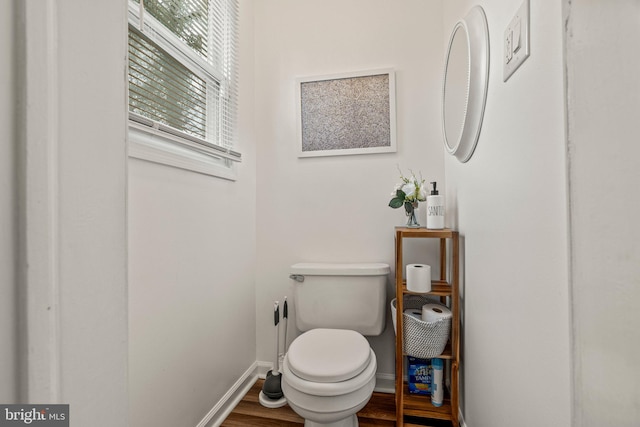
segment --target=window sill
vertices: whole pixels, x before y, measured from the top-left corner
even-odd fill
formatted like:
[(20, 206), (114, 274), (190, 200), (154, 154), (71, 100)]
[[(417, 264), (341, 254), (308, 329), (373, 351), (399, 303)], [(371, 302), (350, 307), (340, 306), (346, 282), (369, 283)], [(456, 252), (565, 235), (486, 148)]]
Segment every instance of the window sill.
[(128, 135), (128, 157), (134, 158), (191, 171), (228, 180), (235, 181), (237, 177), (235, 162), (215, 154), (216, 150), (205, 147), (174, 135), (164, 133), (129, 120)]

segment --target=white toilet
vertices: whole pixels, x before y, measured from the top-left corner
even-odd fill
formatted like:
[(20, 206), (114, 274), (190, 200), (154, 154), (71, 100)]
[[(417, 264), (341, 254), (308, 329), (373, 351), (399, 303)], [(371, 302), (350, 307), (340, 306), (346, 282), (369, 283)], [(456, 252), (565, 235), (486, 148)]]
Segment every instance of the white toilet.
[(294, 280), (294, 302), (296, 325), (300, 331), (306, 331), (292, 342), (284, 360), (282, 378), (282, 390), (291, 408), (305, 419), (305, 426), (356, 427), (358, 423), (356, 413), (367, 404), (375, 387), (376, 357), (363, 335), (380, 335), (385, 327), (386, 292), (387, 279), (390, 269), (386, 263), (339, 264), (299, 263), (291, 266), (291, 276)]

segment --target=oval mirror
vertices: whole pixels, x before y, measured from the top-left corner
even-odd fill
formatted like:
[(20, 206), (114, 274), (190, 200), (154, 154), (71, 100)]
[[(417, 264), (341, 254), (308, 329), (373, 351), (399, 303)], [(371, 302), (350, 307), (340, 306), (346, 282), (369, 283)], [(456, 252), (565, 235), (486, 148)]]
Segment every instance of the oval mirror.
[(450, 37), (445, 63), (442, 94), (442, 129), (445, 148), (461, 162), (466, 162), (471, 158), (479, 137), (485, 107), (487, 90), (489, 65), (489, 50), (488, 27), (483, 9), (479, 6), (474, 6), (465, 18), (456, 23)]

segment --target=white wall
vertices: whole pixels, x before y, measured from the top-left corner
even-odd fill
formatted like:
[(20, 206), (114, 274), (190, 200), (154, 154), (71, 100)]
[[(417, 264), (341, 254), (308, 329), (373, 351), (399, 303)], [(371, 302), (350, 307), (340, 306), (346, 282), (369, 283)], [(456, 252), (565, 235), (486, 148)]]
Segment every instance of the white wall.
[(575, 426), (594, 427), (603, 425), (636, 426), (640, 417), (640, 331), (640, 314), (636, 306), (640, 298), (640, 201), (638, 187), (640, 176), (637, 160), (640, 156), (637, 122), (640, 115), (640, 28), (638, 24), (640, 5), (636, 0), (616, 1), (615, 6), (601, 2), (565, 2), (567, 61), (569, 165), (570, 172), (571, 206), (574, 350)]
[[(468, 163), (462, 164), (449, 155), (445, 159), (447, 208), (449, 213), (449, 224), (459, 229), (463, 237), (464, 264), (463, 303), (462, 409), (468, 427), (538, 426), (543, 425), (566, 426), (570, 424), (570, 374), (567, 217), (562, 37), (561, 3), (531, 1), (531, 55), (507, 82), (503, 82), (502, 62), (504, 30), (521, 4), (522, 0), (486, 0), (481, 3), (488, 20), (490, 43), (490, 71), (487, 102), (483, 126), (475, 153)], [(443, 27), (445, 44), (455, 23), (477, 2), (468, 0), (444, 1)]]
[(0, 340), (3, 344), (0, 349), (0, 402), (12, 403), (17, 400), (17, 374), (16, 307), (15, 269), (16, 263), (16, 236), (15, 232), (17, 228), (15, 188), (16, 184), (14, 115), (15, 97), (14, 90), (13, 29), (13, 3), (9, 1), (0, 2), (0, 93), (4, 94), (0, 98), (0, 228), (1, 232), (0, 245)]
[[(272, 361), (275, 338), (272, 323), (272, 304), (287, 294), (292, 301), (292, 286), (288, 277), (290, 264), (305, 261), (330, 262), (385, 262), (394, 265), (394, 226), (406, 223), (404, 212), (387, 207), (393, 187), (398, 181), (397, 165), (406, 173), (411, 169), (422, 174), (429, 181), (443, 181), (443, 150), (439, 134), (439, 99), (443, 58), (442, 45), (441, 5), (439, 1), (407, 0), (390, 2), (383, 0), (311, 0), (270, 0), (256, 2), (255, 22), (256, 58), (255, 97), (257, 150), (257, 238), (258, 258), (256, 284), (258, 361)], [(398, 153), (301, 159), (297, 157), (295, 78), (314, 76), (391, 67), (396, 69)], [(370, 339), (378, 357), (379, 373), (394, 374), (393, 330), (388, 312), (387, 331), (381, 336)], [(390, 299), (393, 291), (391, 274), (388, 289)], [(290, 340), (296, 333), (293, 327)]]
[(256, 360), (255, 341), (255, 298), (254, 279), (256, 254), (255, 203), (255, 154), (253, 128), (253, 28), (252, 1), (241, 1), (240, 99), (239, 148), (243, 156), (234, 182), (134, 159), (129, 159), (129, 300), (131, 425), (137, 427), (195, 426)]
[[(74, 424), (100, 426), (127, 425), (127, 352), (126, 209), (126, 115), (122, 111), (126, 101), (123, 60), (126, 50), (126, 6), (121, 2), (88, 3), (80, 0), (56, 1), (58, 65), (58, 130), (60, 253), (61, 398), (70, 404)], [(99, 34), (99, 37), (79, 37), (78, 34)], [(101, 18), (94, 20), (85, 19), (92, 15)], [(105, 408), (112, 408), (105, 415)]]

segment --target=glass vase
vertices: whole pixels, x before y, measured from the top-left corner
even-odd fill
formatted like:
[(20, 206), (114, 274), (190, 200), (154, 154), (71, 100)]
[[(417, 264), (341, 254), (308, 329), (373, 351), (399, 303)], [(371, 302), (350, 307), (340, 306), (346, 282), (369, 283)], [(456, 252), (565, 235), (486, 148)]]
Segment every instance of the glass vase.
[(416, 215), (416, 211), (418, 208), (418, 203), (416, 202), (410, 203), (412, 202), (405, 202), (404, 205), (405, 211), (407, 219), (406, 227), (416, 228), (421, 226), (417, 221)]

